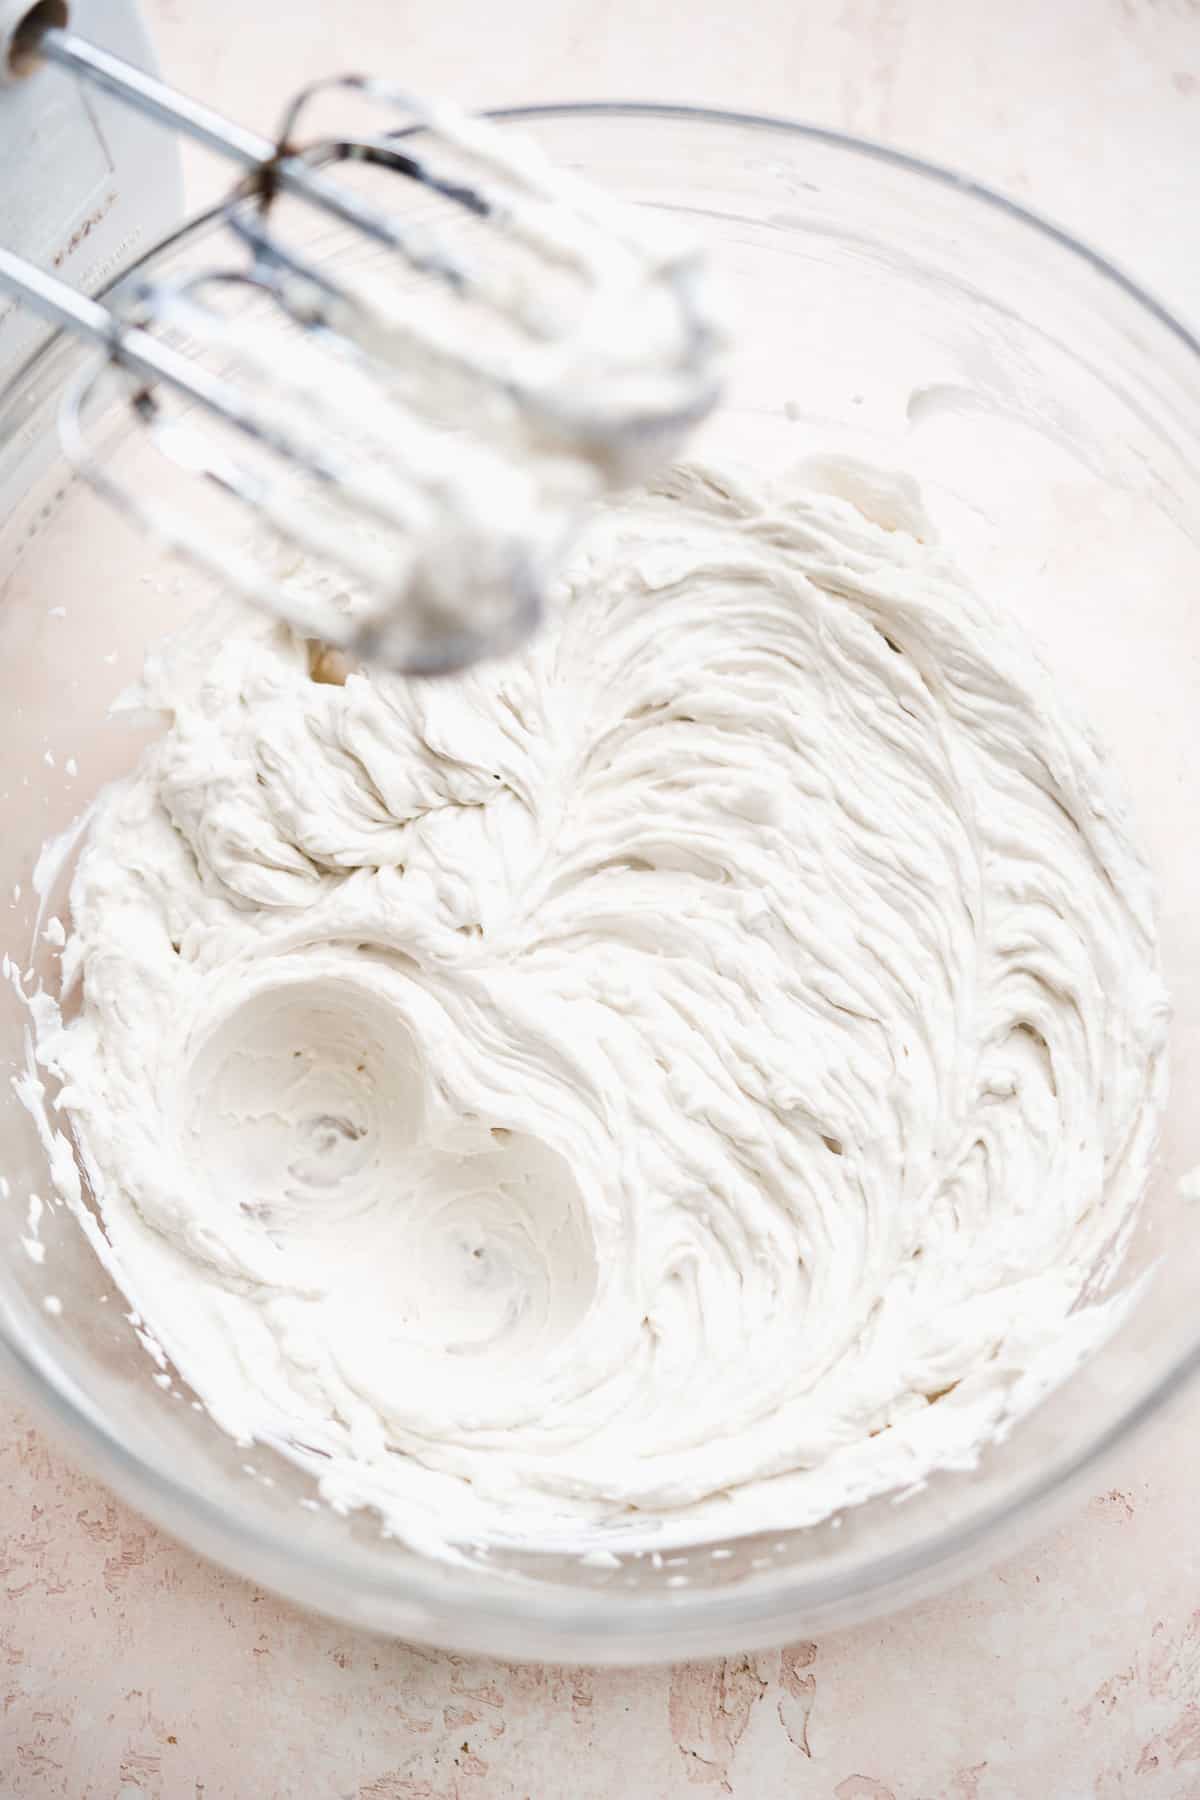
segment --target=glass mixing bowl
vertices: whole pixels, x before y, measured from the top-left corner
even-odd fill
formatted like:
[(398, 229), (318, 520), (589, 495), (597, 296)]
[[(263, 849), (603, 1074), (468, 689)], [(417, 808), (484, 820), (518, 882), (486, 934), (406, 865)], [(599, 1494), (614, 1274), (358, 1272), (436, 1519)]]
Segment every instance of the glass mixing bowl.
[[(667, 108), (570, 106), (510, 115), (556, 159), (646, 207), (677, 215), (710, 247), (723, 275), (738, 333), (727, 407), (704, 429), (706, 442), (775, 469), (818, 449), (849, 452), (910, 470), (969, 575), (1016, 610), (1116, 752), (1161, 889), (1164, 966), (1173, 996), (1173, 1101), (1126, 1277), (1145, 1284), (1112, 1341), (968, 1472), (944, 1473), (902, 1501), (879, 1499), (823, 1526), (593, 1569), (568, 1556), (501, 1553), (440, 1563), (381, 1536), (375, 1516), (301, 1507), (312, 1483), (272, 1452), (239, 1448), (181, 1395), (162, 1391), (125, 1311), (71, 1215), (50, 1209), (41, 1265), (19, 1249), (31, 1190), (49, 1194), (45, 1157), (27, 1111), (0, 1087), (0, 1203), (7, 1225), (0, 1267), (0, 1330), (6, 1366), (70, 1446), (135, 1506), (195, 1548), (301, 1602), (355, 1623), (443, 1646), (510, 1656), (630, 1662), (763, 1646), (892, 1607), (1040, 1526), (1104, 1453), (1188, 1380), (1200, 1359), (1200, 1242), (1180, 1178), (1200, 1160), (1200, 834), (1194, 828), (1200, 673), (1200, 345), (1150, 297), (1062, 233), (968, 182), (858, 142), (781, 122)], [(0, 485), (42, 467), (0, 532), (0, 888), (4, 950), (41, 968), (34, 872), (41, 844), (77, 816), (100, 784), (129, 765), (146, 733), (105, 718), (110, 701), (137, 674), (145, 647), (208, 597), (205, 585), (135, 537), (49, 450), (51, 406), (80, 352), (54, 341), (0, 399)], [(172, 484), (133, 427), (116, 417), (106, 425), (105, 457), (123, 480)], [(165, 273), (212, 252), (212, 225), (200, 221), (154, 252), (141, 267)], [(25, 1018), (6, 982), (0, 989), (0, 1054), (9, 1073), (25, 1067)], [(369, 254), (322, 225), (318, 248), (329, 256)]]

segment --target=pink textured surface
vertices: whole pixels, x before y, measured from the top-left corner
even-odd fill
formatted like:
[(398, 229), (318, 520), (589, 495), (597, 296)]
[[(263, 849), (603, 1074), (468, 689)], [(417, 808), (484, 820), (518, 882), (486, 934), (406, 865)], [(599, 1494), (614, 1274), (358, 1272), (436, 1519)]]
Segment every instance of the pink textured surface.
[(6, 1454), (0, 1488), (0, 1795), (11, 1800), (410, 1800), (675, 1800), (730, 1795), (742, 1800), (1193, 1800), (1200, 1795), (1200, 1568), (1193, 1497), (1178, 1478), (1186, 1414), (1132, 1449), (1110, 1472), (1116, 1485), (1094, 1496), (1056, 1536), (992, 1573), (896, 1619), (771, 1652), (656, 1670), (622, 1671), (503, 1665), (380, 1641), (310, 1617), (209, 1566), (153, 1529), (61, 1459), (19, 1410), (0, 1407)]
[[(632, 1800), (730, 1795), (749, 1800), (1200, 1800), (1200, 1567), (1190, 1406), (1114, 1463), (1107, 1487), (1036, 1550), (901, 1618), (769, 1654), (642, 1672), (515, 1668), (379, 1642), (306, 1617), (203, 1563), (147, 1526), (51, 1449), (15, 1402), (0, 1400), (0, 1800)], [(661, 0), (511, 0), (502, 8), (461, 0), (296, 0), (283, 10), (154, 0), (148, 7), (167, 73), (252, 123), (266, 124), (284, 95), (315, 74), (356, 63), (478, 104), (588, 97), (664, 98), (784, 113), (875, 136), (959, 166), (1039, 206), (1116, 256), (1195, 320), (1200, 313), (1200, 13), (1192, 0), (848, 0)], [(218, 191), (212, 163), (188, 158), (194, 198)]]

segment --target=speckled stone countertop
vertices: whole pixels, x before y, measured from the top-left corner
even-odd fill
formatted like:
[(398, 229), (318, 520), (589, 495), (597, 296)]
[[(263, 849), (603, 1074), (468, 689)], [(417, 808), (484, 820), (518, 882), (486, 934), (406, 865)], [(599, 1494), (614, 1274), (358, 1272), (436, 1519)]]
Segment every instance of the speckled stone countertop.
[[(646, 1672), (513, 1667), (381, 1642), (308, 1617), (206, 1564), (157, 1533), (70, 1465), (0, 1390), (0, 1800), (673, 1800), (690, 1794), (785, 1800), (1200, 1800), (1200, 1501), (1190, 1486), (1199, 1393), (1114, 1459), (1099, 1490), (1049, 1539), (951, 1593), (890, 1620), (773, 1652)], [(166, 74), (253, 124), (270, 120), (283, 96), (314, 74), (355, 64), (394, 72), (411, 86), (489, 104), (591, 98), (653, 98), (776, 112), (865, 134), (961, 167), (1037, 207), (1104, 249), (1193, 321), (1200, 320), (1200, 6), (1192, 0), (697, 0), (514, 0), (502, 7), (460, 0), (294, 0), (284, 9), (152, 0), (149, 10)], [(217, 172), (197, 152), (186, 164), (193, 199), (214, 194)]]

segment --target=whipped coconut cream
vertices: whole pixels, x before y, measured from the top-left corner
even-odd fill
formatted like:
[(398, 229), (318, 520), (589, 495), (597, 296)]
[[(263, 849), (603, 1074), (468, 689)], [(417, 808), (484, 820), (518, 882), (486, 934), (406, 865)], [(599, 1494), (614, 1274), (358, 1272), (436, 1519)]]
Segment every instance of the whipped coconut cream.
[(1107, 1328), (1101, 1303), (1131, 1230), (1164, 1099), (1166, 1004), (1158, 969), (1151, 884), (1105, 756), (1020, 633), (961, 581), (903, 482), (832, 464), (776, 485), (694, 466), (595, 512), (562, 581), (548, 629), (517, 658), (435, 684), (355, 671), (339, 683), (286, 628), (240, 610), (204, 618), (151, 655), (136, 703), (162, 713), (164, 733), (98, 804), (73, 877), (62, 1005), (38, 1004), (38, 1053), (80, 1151), (104, 1230), (92, 1235), (144, 1325), (224, 1429), (286, 1450), (342, 1505), (373, 1504), (405, 1535), (578, 1541), (641, 1519), (676, 1538), (820, 1520), (850, 1502), (971, 1461)]

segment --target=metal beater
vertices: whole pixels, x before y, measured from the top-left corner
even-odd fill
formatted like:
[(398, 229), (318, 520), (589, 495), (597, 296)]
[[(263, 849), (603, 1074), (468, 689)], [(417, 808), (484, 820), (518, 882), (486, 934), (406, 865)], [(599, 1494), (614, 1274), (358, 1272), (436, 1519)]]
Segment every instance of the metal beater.
[[(59, 433), (69, 458), (106, 497), (197, 565), (323, 645), (412, 673), (440, 673), (516, 644), (534, 627), (558, 556), (582, 507), (606, 489), (637, 479), (670, 454), (717, 400), (722, 336), (709, 305), (702, 259), (689, 243), (553, 165), (536, 147), (494, 124), (362, 75), (317, 82), (289, 105), (275, 140), (248, 131), (70, 31), (67, 0), (44, 0), (27, 11), (0, 0), (0, 84), (24, 82), (54, 64), (230, 158), (244, 173), (220, 213), (241, 260), (171, 280), (127, 283), (117, 307), (103, 305), (0, 247), (0, 286), (101, 351), (68, 387), (60, 407)], [(248, 534), (170, 510), (112, 477), (93, 437), (116, 382), (160, 452), (251, 516)], [(300, 124), (314, 99), (341, 90), (398, 113), (400, 128), (303, 143)], [(332, 219), (374, 250), (370, 267), (314, 254), (280, 216), (297, 202)], [(414, 184), (434, 221), (382, 207), (332, 170), (355, 163)]]

